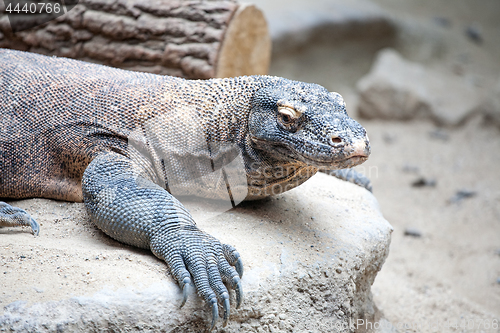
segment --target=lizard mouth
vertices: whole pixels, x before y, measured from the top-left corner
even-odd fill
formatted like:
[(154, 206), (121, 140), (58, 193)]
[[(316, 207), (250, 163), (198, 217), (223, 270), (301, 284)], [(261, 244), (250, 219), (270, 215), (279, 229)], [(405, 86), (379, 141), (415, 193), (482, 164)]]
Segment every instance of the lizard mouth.
[(368, 155), (353, 155), (340, 159), (315, 159), (308, 156), (302, 156), (301, 160), (307, 164), (310, 165), (327, 169), (341, 169), (350, 168), (363, 163), (368, 159)]
[(350, 168), (363, 163), (368, 159), (368, 155), (355, 155), (350, 157), (349, 157), (336, 163), (335, 168), (341, 169)]
[[(316, 167), (330, 169), (339, 169), (350, 168), (360, 164), (366, 161), (370, 153), (369, 145), (359, 143), (350, 149), (345, 148), (338, 152), (333, 151), (332, 148), (326, 145), (314, 145), (314, 147), (307, 147), (307, 145), (302, 146), (308, 153), (301, 153), (285, 144), (272, 142), (255, 137), (251, 137), (252, 140), (256, 145), (259, 148), (267, 151), (279, 158), (284, 158), (288, 160), (293, 159), (304, 164)], [(347, 154), (346, 150), (351, 152)]]

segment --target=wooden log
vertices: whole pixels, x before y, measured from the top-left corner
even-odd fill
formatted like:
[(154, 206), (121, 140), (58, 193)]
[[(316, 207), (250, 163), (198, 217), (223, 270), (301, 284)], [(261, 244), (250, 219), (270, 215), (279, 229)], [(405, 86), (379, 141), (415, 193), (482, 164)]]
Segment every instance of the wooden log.
[(261, 11), (253, 5), (239, 4), (233, 0), (97, 0), (80, 0), (76, 6), (65, 14), (53, 20), (36, 27), (23, 31), (13, 32), (6, 14), (0, 14), (0, 47), (73, 58), (112, 66), (125, 69), (192, 78), (230, 77), (242, 75), (267, 74), (271, 51), (271, 42), (266, 21)]

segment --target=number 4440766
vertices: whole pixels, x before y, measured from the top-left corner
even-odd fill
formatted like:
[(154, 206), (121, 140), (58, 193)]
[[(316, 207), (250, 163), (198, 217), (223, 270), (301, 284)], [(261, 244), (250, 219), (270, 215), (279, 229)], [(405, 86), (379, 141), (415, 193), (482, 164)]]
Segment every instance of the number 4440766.
[(29, 6), (26, 2), (22, 8), (18, 2), (13, 9), (12, 7), (12, 3), (9, 3), (5, 11), (9, 13), (16, 13), (37, 14), (46, 13), (48, 14), (55, 13), (57, 14), (61, 12), (61, 5), (58, 3), (30, 3)]

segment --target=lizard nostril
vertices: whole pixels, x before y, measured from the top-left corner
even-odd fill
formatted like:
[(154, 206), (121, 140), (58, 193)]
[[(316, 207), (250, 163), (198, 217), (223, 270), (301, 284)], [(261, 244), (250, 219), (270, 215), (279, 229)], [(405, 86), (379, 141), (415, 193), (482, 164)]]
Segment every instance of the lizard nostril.
[(332, 136), (331, 139), (331, 143), (334, 144), (341, 143), (343, 142), (342, 139), (336, 136)]

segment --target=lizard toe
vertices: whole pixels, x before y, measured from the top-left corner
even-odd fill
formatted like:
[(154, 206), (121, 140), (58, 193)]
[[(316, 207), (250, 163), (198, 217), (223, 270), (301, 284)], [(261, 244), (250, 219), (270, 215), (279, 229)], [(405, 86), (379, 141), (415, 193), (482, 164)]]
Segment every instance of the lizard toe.
[(237, 272), (240, 277), (240, 279), (243, 275), (243, 263), (241, 259), (240, 255), (236, 249), (230, 245), (226, 244), (223, 244), (223, 252), (226, 259), (231, 265), (235, 266)]
[(239, 277), (234, 277), (233, 280), (233, 289), (235, 289), (236, 293), (236, 298), (237, 302), (236, 306), (237, 310), (241, 305), (243, 301), (243, 290), (241, 285), (241, 281)]
[[(241, 284), (241, 280), (239, 274), (234, 267), (230, 266), (226, 259), (222, 257), (223, 258), (219, 258), (219, 270), (221, 274), (223, 281), (230, 285), (232, 289), (236, 291), (236, 302), (237, 300), (236, 308), (239, 308), (242, 303), (243, 299), (243, 290)], [(237, 259), (240, 261), (242, 259)]]
[(150, 247), (152, 252), (159, 258), (163, 260), (167, 263), (170, 272), (179, 285), (182, 291), (183, 295), (182, 301), (180, 307), (181, 309), (185, 304), (189, 294), (190, 286), (193, 285), (190, 272), (187, 270), (185, 261), (184, 261), (180, 252), (167, 246), (168, 242), (165, 242), (160, 239), (153, 239)]
[(40, 235), (39, 234), (39, 232), (40, 228), (39, 225), (37, 221), (30, 217), (30, 225), (32, 230), (32, 234), (36, 236)]
[(213, 259), (206, 257), (206, 252), (197, 252), (186, 258), (187, 267), (193, 278), (194, 284), (200, 297), (201, 297), (212, 307), (212, 316), (211, 325), (209, 331), (213, 329), (219, 316), (218, 311), (218, 299), (223, 299), (222, 294), (227, 292), (227, 290), (223, 284), (217, 269), (217, 265), (213, 263)]
[(183, 297), (180, 307), (181, 308), (184, 306), (187, 300), (190, 288), (190, 287), (192, 283), (190, 278), (187, 277), (183, 279), (184, 286), (182, 287)]
[(212, 313), (212, 318), (211, 325), (209, 331), (209, 332), (213, 330), (215, 326), (218, 316), (219, 318), (218, 309), (218, 305), (217, 300), (214, 296), (210, 302), (211, 303)]
[(225, 296), (223, 303), (224, 314), (223, 315), (223, 326), (224, 328), (227, 324), (229, 318), (230, 312), (230, 305), (229, 296), (227, 293), (223, 296)]
[(230, 313), (229, 293), (226, 287), (222, 281), (227, 279), (224, 276), (225, 272), (220, 270), (220, 264), (216, 260), (221, 258), (215, 253), (218, 250), (221, 250), (220, 245), (216, 243), (216, 245), (212, 247), (214, 253), (211, 253), (207, 259), (208, 267), (208, 277), (210, 285), (212, 289), (216, 294), (219, 301), (222, 304), (224, 312), (223, 313), (223, 326), (226, 326)]
[(237, 271), (240, 278), (242, 278), (243, 274), (243, 263), (241, 259), (242, 258), (238, 258), (235, 264), (236, 271)]

